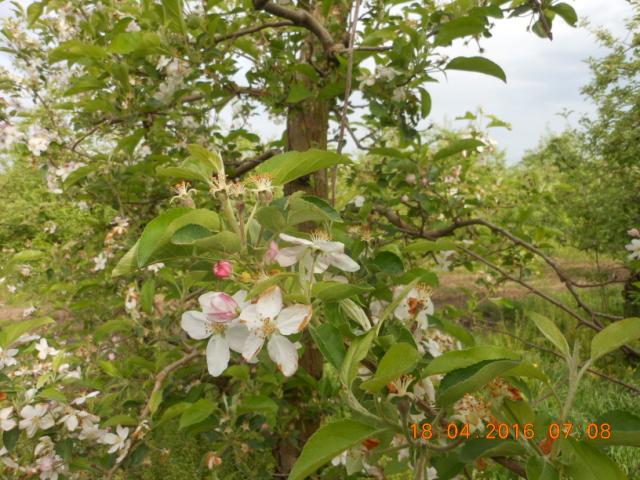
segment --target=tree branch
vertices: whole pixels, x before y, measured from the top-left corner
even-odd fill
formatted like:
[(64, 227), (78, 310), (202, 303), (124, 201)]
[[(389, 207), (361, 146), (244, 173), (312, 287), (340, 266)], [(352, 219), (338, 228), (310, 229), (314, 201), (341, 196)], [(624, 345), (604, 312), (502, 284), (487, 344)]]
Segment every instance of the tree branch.
[(290, 21), (280, 21), (276, 22), (269, 22), (252, 27), (241, 29), (229, 34), (217, 36), (213, 40), (215, 44), (223, 42), (229, 40), (233, 40), (242, 36), (251, 34), (265, 29), (272, 28), (276, 28), (288, 26), (294, 26), (295, 24)]
[(320, 41), (326, 53), (333, 57), (339, 47), (330, 34), (324, 27), (312, 14), (305, 10), (299, 9), (291, 9), (267, 0), (253, 0), (254, 7), (258, 10), (263, 10), (273, 15), (290, 21), (295, 25), (306, 28), (314, 34)]
[(238, 178), (245, 173), (251, 170), (260, 164), (272, 157), (281, 153), (281, 151), (277, 149), (271, 149), (253, 158), (249, 159), (243, 161), (239, 164), (231, 167), (230, 177), (234, 179)]

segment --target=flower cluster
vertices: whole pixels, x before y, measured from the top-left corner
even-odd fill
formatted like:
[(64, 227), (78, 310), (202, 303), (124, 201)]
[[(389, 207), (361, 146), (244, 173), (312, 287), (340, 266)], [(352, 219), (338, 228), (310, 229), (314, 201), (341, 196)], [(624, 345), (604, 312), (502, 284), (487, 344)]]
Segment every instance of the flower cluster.
[(187, 311), (182, 316), (181, 327), (193, 338), (199, 340), (209, 338), (206, 350), (206, 356), (209, 373), (214, 376), (220, 375), (228, 366), (231, 350), (240, 353), (247, 362), (255, 362), (266, 341), (269, 356), (276, 364), (281, 372), (287, 376), (293, 375), (297, 369), (298, 361), (297, 346), (286, 337), (302, 331), (312, 317), (312, 309), (310, 305), (296, 304), (284, 307), (281, 289), (277, 286), (272, 286), (253, 302), (246, 302), (247, 292), (241, 289), (232, 296), (222, 292), (209, 292), (199, 297), (201, 311)]

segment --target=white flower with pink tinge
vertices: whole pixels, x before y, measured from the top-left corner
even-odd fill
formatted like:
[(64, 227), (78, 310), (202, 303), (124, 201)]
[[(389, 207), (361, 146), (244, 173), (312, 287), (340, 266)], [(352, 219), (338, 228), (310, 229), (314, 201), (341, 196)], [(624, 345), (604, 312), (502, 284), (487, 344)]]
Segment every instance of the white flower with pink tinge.
[(236, 321), (242, 308), (247, 305), (246, 301), (247, 291), (241, 290), (232, 296), (222, 292), (208, 292), (199, 297), (199, 302), (203, 311), (189, 311), (182, 313), (181, 326), (191, 338), (198, 340), (209, 338), (206, 350), (206, 358), (209, 373), (213, 376), (219, 376), (228, 366), (231, 350), (241, 353), (245, 341), (249, 334), (247, 328)]
[[(421, 328), (426, 329), (428, 326), (428, 316), (433, 315), (434, 311), (434, 306), (431, 299), (432, 289), (426, 285), (422, 284), (418, 284), (415, 288), (411, 289), (409, 293), (403, 298), (394, 311), (394, 315), (401, 321), (415, 320)], [(402, 290), (398, 287), (393, 294), (396, 299)]]
[(297, 245), (280, 249), (276, 258), (277, 262), (283, 267), (289, 267), (300, 261), (308, 271), (314, 265), (314, 273), (322, 273), (332, 266), (347, 272), (354, 272), (360, 269), (359, 264), (344, 253), (344, 244), (340, 242), (329, 241), (327, 235), (321, 232), (314, 232), (309, 240), (281, 233), (280, 238), (285, 241)]
[(241, 323), (245, 324), (250, 332), (242, 351), (243, 357), (248, 361), (254, 360), (268, 339), (267, 349), (270, 357), (285, 376), (292, 376), (298, 368), (298, 358), (297, 347), (286, 336), (301, 332), (306, 326), (312, 317), (312, 309), (311, 305), (296, 304), (283, 309), (282, 292), (278, 286), (272, 286), (259, 297), (256, 303), (251, 304), (241, 312), (239, 319)]

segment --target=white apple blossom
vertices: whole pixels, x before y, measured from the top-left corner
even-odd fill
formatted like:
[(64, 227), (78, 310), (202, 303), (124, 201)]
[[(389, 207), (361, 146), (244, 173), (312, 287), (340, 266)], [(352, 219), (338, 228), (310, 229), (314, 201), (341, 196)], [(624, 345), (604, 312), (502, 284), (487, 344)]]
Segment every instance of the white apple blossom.
[(365, 201), (366, 200), (364, 196), (360, 195), (356, 195), (352, 200), (352, 203), (356, 206), (354, 207), (360, 208), (364, 205)]
[(37, 357), (41, 360), (45, 360), (49, 356), (54, 356), (58, 354), (58, 350), (53, 347), (49, 346), (47, 341), (45, 338), (41, 338), (39, 342), (37, 343), (35, 347), (38, 352), (38, 356)]
[(2, 369), (6, 366), (12, 366), (18, 363), (16, 359), (14, 358), (18, 352), (18, 349), (11, 348), (7, 349), (0, 348), (0, 369)]
[(362, 69), (361, 73), (360, 74), (356, 79), (359, 83), (359, 88), (362, 89), (366, 86), (372, 86), (375, 84), (376, 80), (375, 76), (372, 73), (365, 69)]
[(27, 318), (37, 311), (37, 307), (33, 306), (27, 307), (27, 308), (23, 310), (22, 315), (23, 318)]
[(15, 285), (7, 284), (7, 289), (9, 292), (9, 293), (13, 294), (17, 291), (17, 287)]
[(208, 292), (198, 298), (203, 311), (189, 311), (182, 313), (181, 326), (191, 338), (198, 340), (209, 338), (206, 350), (206, 360), (209, 373), (213, 376), (219, 376), (228, 366), (231, 350), (241, 353), (245, 342), (249, 334), (247, 328), (236, 321), (242, 308), (246, 306), (246, 291), (242, 290), (231, 296), (221, 292)]
[(360, 265), (344, 253), (344, 244), (340, 242), (329, 241), (327, 235), (321, 232), (313, 232), (311, 240), (295, 237), (287, 234), (281, 233), (280, 238), (285, 241), (296, 245), (297, 246), (283, 248), (279, 250), (276, 260), (281, 267), (288, 267), (293, 265), (298, 262), (302, 263), (306, 270), (310, 270), (313, 264), (314, 273), (322, 273), (332, 266), (347, 272), (354, 272), (360, 269)]
[(46, 430), (54, 426), (55, 422), (52, 416), (48, 411), (48, 406), (45, 404), (38, 404), (34, 406), (26, 405), (20, 412), (20, 417), (23, 417), (19, 422), (19, 428), (25, 430), (29, 438), (32, 438), (39, 429)]
[(41, 129), (36, 129), (28, 134), (28, 139), (27, 146), (31, 153), (39, 157), (43, 152), (47, 150), (50, 144), (53, 139), (53, 135), (49, 132), (45, 130)]
[(298, 368), (298, 355), (296, 345), (286, 338), (286, 336), (301, 332), (311, 319), (312, 313), (311, 305), (296, 304), (283, 309), (282, 292), (278, 286), (272, 286), (259, 297), (256, 303), (251, 304), (242, 310), (239, 318), (242, 323), (246, 325), (250, 333), (244, 344), (242, 351), (243, 357), (248, 361), (255, 359), (268, 338), (268, 354), (285, 376), (292, 376)]
[(117, 451), (125, 448), (130, 440), (128, 440), (129, 428), (123, 427), (118, 425), (116, 429), (116, 434), (108, 432), (102, 435), (99, 442), (110, 446), (107, 453), (113, 453)]
[(395, 89), (394, 90), (392, 96), (392, 100), (396, 102), (402, 102), (406, 100), (407, 98), (407, 89), (403, 87), (399, 87)]
[[(434, 306), (431, 297), (432, 292), (431, 288), (423, 284), (418, 284), (415, 288), (411, 289), (409, 293), (402, 299), (394, 311), (394, 315), (401, 321), (415, 320), (418, 324), (420, 328), (425, 329), (428, 327), (428, 316), (433, 315), (434, 311)], [(401, 288), (396, 288), (394, 295), (395, 299), (401, 292)]]
[(157, 262), (146, 267), (147, 270), (153, 273), (156, 273), (166, 266), (165, 265), (165, 264), (161, 262)]
[(640, 239), (634, 239), (636, 238), (632, 239), (630, 243), (625, 246), (626, 249), (630, 252), (631, 252), (628, 257), (631, 260), (640, 260)]
[(456, 252), (452, 250), (447, 250), (439, 252), (435, 255), (436, 266), (434, 270), (443, 271), (449, 271), (451, 266), (452, 262), (451, 258)]
[(101, 252), (101, 253), (92, 259), (94, 263), (94, 266), (91, 271), (96, 272), (103, 270), (106, 268), (107, 261), (108, 259), (107, 255), (103, 252)]
[(0, 410), (0, 430), (7, 431), (11, 430), (16, 427), (17, 423), (13, 416), (13, 407), (9, 406)]

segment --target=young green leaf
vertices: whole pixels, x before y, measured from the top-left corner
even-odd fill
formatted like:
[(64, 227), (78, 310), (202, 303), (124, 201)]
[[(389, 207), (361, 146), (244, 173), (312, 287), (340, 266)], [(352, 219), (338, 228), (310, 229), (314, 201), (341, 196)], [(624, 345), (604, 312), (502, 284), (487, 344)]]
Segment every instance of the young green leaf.
[(572, 438), (565, 439), (561, 439), (561, 450), (563, 453), (563, 460), (568, 463), (566, 470), (570, 479), (591, 480), (626, 480), (627, 477), (617, 464), (610, 459), (606, 454), (590, 445), (584, 441), (581, 442)]
[(416, 365), (420, 357), (420, 355), (414, 347), (406, 343), (396, 343), (385, 354), (381, 360), (373, 377), (360, 385), (361, 388), (370, 392), (374, 393), (378, 391), (390, 382), (411, 371)]
[(323, 323), (317, 327), (310, 327), (309, 329), (311, 336), (326, 360), (339, 370), (343, 363), (345, 358), (346, 352), (341, 334), (334, 326), (329, 323)]
[(55, 323), (53, 319), (49, 317), (41, 317), (13, 323), (4, 326), (0, 332), (0, 347), (5, 349), (11, 346), (11, 344), (24, 334), (32, 331), (40, 327), (48, 324)]
[(542, 315), (535, 312), (528, 312), (527, 314), (536, 326), (551, 343), (568, 359), (571, 355), (569, 347), (566, 339), (562, 333), (558, 328), (553, 321)]
[(366, 357), (372, 342), (375, 337), (375, 330), (371, 330), (363, 335), (355, 338), (351, 343), (341, 367), (340, 374), (340, 379), (343, 384), (350, 387), (355, 377), (359, 363)]
[(323, 150), (311, 149), (303, 152), (292, 151), (277, 155), (269, 159), (256, 168), (256, 173), (267, 173), (272, 174), (274, 185), (282, 185), (291, 181), (319, 170), (337, 165), (350, 163), (349, 159), (343, 155)]
[(511, 349), (497, 346), (481, 345), (462, 350), (453, 350), (445, 352), (441, 355), (433, 359), (427, 366), (423, 372), (423, 376), (429, 376), (437, 374), (444, 374), (458, 369), (465, 368), (478, 363), (482, 361), (504, 359), (518, 360), (521, 357)]
[(351, 447), (360, 443), (379, 432), (375, 427), (350, 419), (345, 419), (323, 426), (312, 435), (305, 445), (288, 478), (290, 480), (302, 480), (308, 478), (319, 468), (333, 459), (337, 455)]
[(591, 360), (594, 362), (601, 357), (621, 347), (625, 344), (631, 342), (640, 338), (640, 318), (631, 317), (618, 321), (609, 325), (593, 337), (591, 344)]
[(486, 58), (478, 56), (470, 57), (464, 57), (460, 56), (453, 59), (446, 65), (445, 70), (456, 70), (480, 73), (496, 77), (506, 83), (507, 81), (506, 75), (503, 69), (498, 65), (492, 61)]
[(202, 422), (212, 414), (215, 410), (215, 404), (210, 400), (202, 398), (194, 403), (182, 413), (179, 424), (179, 429), (183, 429), (192, 425)]

